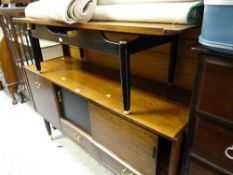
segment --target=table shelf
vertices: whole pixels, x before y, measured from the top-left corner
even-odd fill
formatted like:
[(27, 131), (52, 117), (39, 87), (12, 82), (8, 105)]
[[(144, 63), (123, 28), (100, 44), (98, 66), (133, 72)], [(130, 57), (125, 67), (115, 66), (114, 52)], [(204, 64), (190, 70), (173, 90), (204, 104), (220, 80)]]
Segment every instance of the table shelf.
[[(174, 140), (183, 130), (188, 122), (190, 93), (186, 92), (185, 90), (181, 90), (174, 88), (170, 89), (161, 83), (156, 83), (142, 78), (136, 77), (132, 77), (132, 89), (131, 87), (132, 95), (132, 111), (129, 115), (125, 115), (122, 113), (123, 109), (121, 91), (121, 85), (119, 75), (119, 73), (112, 70), (88, 63), (89, 62), (80, 62), (79, 60), (68, 57), (62, 57), (57, 59), (41, 62), (42, 71), (39, 75), (58, 85), (67, 89), (87, 99), (91, 102), (101, 106), (114, 113), (146, 129), (170, 140)], [(37, 72), (35, 65), (30, 65), (27, 69), (35, 73)], [(180, 101), (175, 98), (175, 96), (182, 97)]]

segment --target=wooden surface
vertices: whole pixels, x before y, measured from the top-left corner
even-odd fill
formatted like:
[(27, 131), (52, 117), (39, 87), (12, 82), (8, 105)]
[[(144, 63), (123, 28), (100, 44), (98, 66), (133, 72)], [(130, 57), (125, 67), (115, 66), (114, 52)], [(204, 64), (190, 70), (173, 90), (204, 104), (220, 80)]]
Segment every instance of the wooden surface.
[(54, 126), (59, 129), (61, 129), (60, 118), (59, 120), (58, 106), (55, 97), (53, 87), (51, 82), (39, 76), (28, 71), (27, 72), (27, 76), (30, 87), (33, 97), (33, 101), (35, 105), (36, 111), (42, 116), (49, 122)]
[(61, 119), (62, 131), (69, 137), (83, 147), (90, 155), (96, 157), (94, 158), (100, 159), (100, 149), (93, 144), (92, 141), (93, 140), (92, 137), (91, 137), (80, 129), (68, 121), (63, 119)]
[(219, 62), (214, 56), (206, 56), (206, 58), (210, 58), (211, 59), (207, 59), (206, 63), (205, 72), (201, 83), (200, 96), (198, 100), (198, 104), (197, 105), (199, 109), (220, 117), (232, 122), (233, 125), (233, 91), (231, 87), (233, 87), (233, 63), (229, 58), (229, 61), (226, 60), (224, 63)]
[[(124, 118), (144, 127), (153, 132), (173, 140), (182, 132), (187, 123), (189, 111), (189, 107), (181, 104), (176, 101), (168, 99), (162, 96), (157, 95), (148, 91), (145, 91), (140, 88), (134, 87), (131, 88), (132, 96), (131, 100), (132, 104), (132, 111), (130, 115), (123, 115), (121, 88), (119, 81), (108, 77), (114, 72), (105, 72), (105, 69), (99, 69), (91, 65), (85, 64), (81, 65), (79, 61), (67, 57), (44, 62), (42, 62), (42, 72), (40, 75), (59, 85), (77, 93), (93, 102), (98, 104), (118, 114)], [(27, 68), (33, 72), (36, 72), (35, 66), (32, 65)], [(146, 87), (148, 86), (140, 82), (138, 83)], [(119, 72), (115, 75), (119, 78)], [(151, 89), (156, 89), (156, 87), (151, 87)]]
[(15, 18), (14, 21), (20, 23), (40, 24), (45, 25), (69, 27), (75, 27), (79, 28), (96, 30), (111, 31), (127, 33), (141, 34), (156, 35), (171, 35), (178, 34), (187, 30), (195, 27), (196, 26), (188, 25), (172, 24), (152, 23), (143, 23), (123, 22), (103, 22), (93, 21), (86, 23), (81, 23), (71, 24), (71, 25), (60, 22), (49, 20), (42, 20), (27, 18)]
[(92, 137), (98, 142), (108, 148), (122, 159), (128, 163), (141, 173), (145, 175), (156, 175), (156, 164), (158, 144), (158, 136), (147, 131), (123, 119), (122, 119), (115, 115), (92, 104), (89, 105), (91, 119)]
[(5, 15), (13, 17), (17, 16), (20, 17), (24, 16), (25, 12), (24, 14), (25, 7), (14, 7), (10, 8), (4, 7), (0, 7), (0, 15)]
[(4, 4), (15, 3), (28, 3), (32, 1), (33, 0), (2, 0), (0, 1)]
[(233, 129), (221, 126), (217, 125), (219, 124), (212, 123), (202, 119), (199, 119), (199, 122), (197, 123), (197, 127), (194, 140), (193, 153), (197, 154), (198, 155), (216, 165), (227, 170), (228, 171), (233, 173), (232, 160), (227, 157), (224, 152), (227, 148), (232, 147), (233, 141)]

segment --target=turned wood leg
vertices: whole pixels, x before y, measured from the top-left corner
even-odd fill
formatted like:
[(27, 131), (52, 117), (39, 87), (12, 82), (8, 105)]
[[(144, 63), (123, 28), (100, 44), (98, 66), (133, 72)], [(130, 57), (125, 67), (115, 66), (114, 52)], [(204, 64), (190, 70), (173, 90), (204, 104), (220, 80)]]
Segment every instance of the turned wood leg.
[(52, 134), (51, 130), (50, 123), (44, 119), (45, 124), (48, 135), (51, 140), (52, 140)]
[(14, 92), (15, 92), (15, 88), (11, 87), (8, 87), (8, 91), (12, 99), (12, 103), (13, 105), (17, 104), (17, 102)]
[(120, 44), (120, 66), (121, 82), (123, 97), (124, 114), (129, 114), (130, 112), (130, 64), (129, 55), (127, 49), (127, 42), (125, 41), (121, 41)]

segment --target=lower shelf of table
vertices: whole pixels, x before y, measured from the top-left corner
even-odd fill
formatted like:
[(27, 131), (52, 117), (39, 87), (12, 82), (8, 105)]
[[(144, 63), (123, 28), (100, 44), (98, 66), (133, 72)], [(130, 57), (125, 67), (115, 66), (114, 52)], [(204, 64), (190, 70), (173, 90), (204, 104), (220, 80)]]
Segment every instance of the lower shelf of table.
[[(132, 78), (131, 99), (131, 103), (132, 111), (130, 115), (124, 115), (122, 107), (122, 99), (121, 86), (119, 78), (119, 72), (115, 72), (106, 68), (100, 67), (86, 63), (83, 63), (69, 57), (62, 57), (57, 59), (46, 61), (41, 63), (42, 69), (41, 73), (39, 75), (48, 80), (75, 93), (93, 103), (100, 105), (110, 111), (117, 114), (126, 119), (148, 130), (171, 140), (175, 139), (184, 129), (188, 121), (189, 109), (189, 105), (181, 103), (177, 100), (170, 97), (179, 97), (186, 99), (187, 95), (185, 91), (173, 89), (170, 89), (160, 84), (154, 84), (153, 82), (138, 78)], [(32, 72), (36, 73), (36, 69), (34, 65), (32, 65), (26, 68)]]

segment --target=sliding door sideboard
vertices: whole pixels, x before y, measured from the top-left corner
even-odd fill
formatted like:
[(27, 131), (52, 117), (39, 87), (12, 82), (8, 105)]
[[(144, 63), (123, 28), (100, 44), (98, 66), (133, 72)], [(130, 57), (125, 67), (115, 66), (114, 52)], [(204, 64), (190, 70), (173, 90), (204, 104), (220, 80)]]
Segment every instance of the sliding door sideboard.
[[(100, 161), (118, 175), (176, 175), (178, 170), (182, 139), (188, 120), (190, 97), (190, 91), (173, 86), (172, 83), (174, 76), (176, 61), (176, 53), (178, 38), (178, 34), (193, 27), (181, 25), (176, 27), (165, 24), (132, 25), (125, 23), (115, 25), (111, 23), (94, 23), (67, 25), (51, 21), (44, 21), (25, 19), (14, 19), (18, 22), (29, 22), (31, 26), (29, 33), (33, 50), (36, 61), (36, 65), (31, 65), (27, 67), (27, 73), (36, 107), (37, 111), (48, 121), (55, 126), (61, 124), (60, 130), (90, 153), (94, 157)], [(130, 75), (130, 66), (129, 55), (167, 42), (171, 42), (171, 47), (169, 51), (170, 59), (168, 77), (168, 83), (156, 82), (152, 80), (136, 76)], [(47, 61), (43, 61), (39, 46), (39, 38), (60, 42), (65, 49), (64, 45), (75, 45), (81, 47), (80, 59), (75, 59), (70, 56), (68, 52), (62, 57)], [(83, 49), (91, 49), (110, 54), (119, 56), (120, 62), (121, 75), (119, 77), (119, 72), (99, 65), (95, 65), (82, 58), (84, 55)], [(120, 33), (129, 32), (137, 38), (127, 42), (120, 41), (114, 43), (106, 38), (104, 32), (109, 30)], [(78, 34), (66, 34), (71, 30), (76, 30)], [(48, 111), (48, 105), (54, 105), (53, 109)], [(131, 113), (127, 110), (132, 106)], [(39, 98), (45, 95), (45, 98)], [(150, 29), (154, 27), (154, 31)]]

